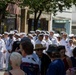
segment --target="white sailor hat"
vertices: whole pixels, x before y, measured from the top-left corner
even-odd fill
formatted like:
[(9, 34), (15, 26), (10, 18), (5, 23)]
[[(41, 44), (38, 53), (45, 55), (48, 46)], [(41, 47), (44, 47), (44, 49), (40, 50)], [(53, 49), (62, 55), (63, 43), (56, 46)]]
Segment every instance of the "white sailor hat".
[(27, 37), (26, 33), (24, 32), (22, 32), (21, 31), (20, 36), (23, 35), (26, 37)]
[(61, 31), (61, 34), (65, 33), (65, 31)]
[(5, 32), (3, 33), (9, 35), (9, 33), (7, 32)]
[(21, 32), (20, 35), (26, 35), (26, 33), (25, 32)]
[(10, 34), (14, 34), (15, 32), (14, 31), (10, 31), (9, 35)]
[(49, 31), (46, 31), (46, 34), (49, 34)]
[(69, 37), (74, 37), (74, 34), (69, 34)]
[(58, 34), (54, 34), (55, 37), (59, 37), (61, 36), (57, 33)]
[(56, 31), (52, 30), (49, 32), (56, 33), (54, 32)]
[(36, 32), (34, 31), (30, 31), (31, 34), (34, 34)]
[(20, 36), (20, 34), (18, 33), (14, 34), (17, 36)]
[(31, 34), (29, 34), (27, 35), (33, 38), (33, 35)]
[(69, 35), (65, 32), (63, 32), (63, 35)]
[(45, 34), (47, 33), (43, 30), (42, 29), (41, 33)]
[(44, 34), (45, 36), (49, 36), (49, 34)]
[(41, 30), (36, 30), (36, 32), (41, 32)]
[(14, 30), (15, 33), (18, 33), (18, 30)]
[(45, 36), (43, 35), (45, 34), (41, 33), (37, 36), (39, 37), (40, 36)]
[(35, 36), (38, 34), (35, 33), (31, 35)]

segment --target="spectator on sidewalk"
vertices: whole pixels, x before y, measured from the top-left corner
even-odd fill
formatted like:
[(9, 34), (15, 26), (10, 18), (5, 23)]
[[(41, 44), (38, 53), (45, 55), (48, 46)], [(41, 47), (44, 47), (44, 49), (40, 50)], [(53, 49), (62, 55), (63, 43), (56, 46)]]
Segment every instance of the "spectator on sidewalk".
[[(15, 41), (12, 46), (12, 49), (10, 54), (11, 56), (11, 53), (16, 52), (17, 52), (21, 54), (20, 47), (19, 48), (20, 42), (21, 41)], [(10, 59), (9, 61), (10, 56), (9, 55), (8, 62), (8, 70), (7, 68), (8, 71), (12, 69), (10, 62), (9, 63)]]
[(63, 60), (65, 67), (66, 72), (69, 68), (72, 68), (72, 63), (69, 57), (65, 55), (66, 50), (65, 47), (66, 46), (59, 45), (58, 48), (59, 54), (60, 52), (60, 58)]
[(71, 58), (71, 62), (72, 60), (73, 67), (68, 69), (66, 73), (68, 74), (66, 75), (76, 75), (76, 46), (73, 50), (73, 56)]
[(39, 64), (36, 59), (36, 57), (34, 57), (33, 51), (34, 47), (33, 49), (33, 43), (32, 45), (31, 41), (23, 41), (25, 42), (21, 42), (20, 47), (23, 58), (22, 57), (21, 69), (26, 73), (28, 74), (26, 75), (39, 75)]
[(72, 60), (73, 67), (76, 67), (76, 46), (73, 50), (73, 57), (71, 57), (71, 62)]
[(47, 51), (47, 53), (50, 57), (52, 61), (49, 66), (48, 71), (47, 69), (47, 74), (45, 75), (66, 75), (65, 67), (63, 62), (60, 58), (60, 56), (59, 51), (58, 51), (56, 46), (54, 45), (49, 45), (49, 47)]
[(46, 72), (48, 67), (51, 62), (50, 58), (45, 54), (43, 52), (44, 48), (45, 49), (47, 48), (45, 47), (41, 44), (37, 44), (36, 43), (35, 48), (36, 53), (41, 61), (41, 75), (46, 75)]
[(10, 63), (12, 67), (12, 70), (9, 71), (4, 73), (4, 75), (27, 75), (25, 72), (20, 69), (20, 66), (22, 57), (19, 53), (15, 52), (13, 52), (10, 56)]

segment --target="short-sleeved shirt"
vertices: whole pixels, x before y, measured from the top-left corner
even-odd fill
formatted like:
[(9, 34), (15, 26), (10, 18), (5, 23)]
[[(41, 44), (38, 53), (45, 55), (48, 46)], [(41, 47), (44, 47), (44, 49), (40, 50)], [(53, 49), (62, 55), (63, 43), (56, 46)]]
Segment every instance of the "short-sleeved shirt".
[(61, 59), (57, 59), (51, 62), (47, 71), (47, 74), (45, 75), (66, 75), (66, 73), (63, 61)]
[(26, 73), (28, 74), (26, 75), (39, 75), (39, 65), (33, 55), (32, 53), (32, 55), (28, 55), (24, 58), (22, 58), (22, 62), (21, 66), (20, 66), (22, 70)]

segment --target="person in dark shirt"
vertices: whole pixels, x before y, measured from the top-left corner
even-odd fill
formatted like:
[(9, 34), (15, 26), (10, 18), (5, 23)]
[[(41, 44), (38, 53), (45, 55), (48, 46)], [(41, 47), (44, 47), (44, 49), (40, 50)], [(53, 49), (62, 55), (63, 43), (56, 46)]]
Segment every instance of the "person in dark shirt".
[(65, 55), (66, 50), (65, 47), (66, 46), (61, 45), (60, 44), (57, 48), (60, 54), (60, 57), (64, 63), (66, 72), (69, 68), (72, 68), (72, 63), (69, 57)]
[(76, 46), (73, 50), (73, 57), (71, 57), (71, 59), (73, 67), (76, 67)]
[(47, 53), (50, 57), (52, 61), (49, 66), (47, 72), (47, 74), (45, 75), (66, 75), (65, 67), (63, 62), (60, 58), (60, 56), (59, 51), (58, 51), (56, 46), (54, 45), (49, 45), (49, 47), (47, 51)]
[(36, 44), (35, 47), (36, 54), (37, 54), (41, 61), (41, 67), (40, 65), (41, 71), (41, 75), (46, 75), (47, 69), (50, 63), (51, 63), (51, 59), (45, 54), (43, 52), (44, 48), (45, 49), (47, 48), (42, 46), (44, 45), (40, 44)]

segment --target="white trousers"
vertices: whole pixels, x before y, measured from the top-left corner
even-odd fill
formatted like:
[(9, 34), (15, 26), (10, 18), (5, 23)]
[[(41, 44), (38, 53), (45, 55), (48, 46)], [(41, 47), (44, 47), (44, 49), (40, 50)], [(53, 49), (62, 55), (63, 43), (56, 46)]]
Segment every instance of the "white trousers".
[(0, 52), (0, 69), (3, 69), (3, 54), (4, 53)]
[(6, 69), (8, 69), (9, 59), (10, 53), (8, 52), (6, 52)]

